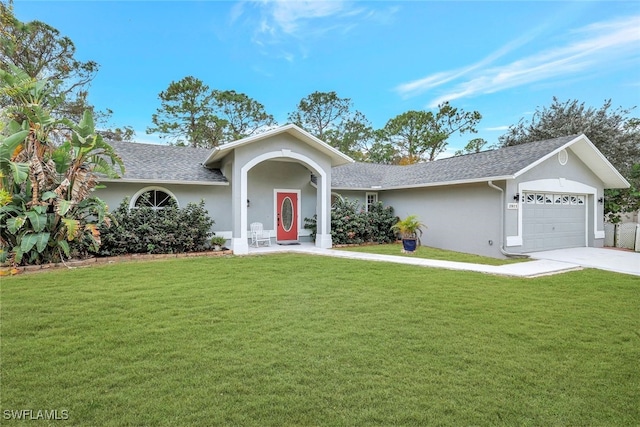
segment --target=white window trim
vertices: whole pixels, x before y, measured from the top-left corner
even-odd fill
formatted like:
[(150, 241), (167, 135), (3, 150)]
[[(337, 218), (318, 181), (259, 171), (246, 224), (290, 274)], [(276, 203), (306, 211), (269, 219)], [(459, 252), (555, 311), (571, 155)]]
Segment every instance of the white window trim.
[(566, 149), (562, 149), (562, 150), (558, 152), (558, 158), (559, 164), (563, 166), (567, 164), (569, 158)]
[(373, 203), (377, 203), (379, 200), (378, 192), (366, 192), (365, 195), (365, 211), (368, 212), (369, 212), (369, 196), (375, 196), (375, 202)]
[(139, 197), (145, 193), (149, 191), (154, 191), (152, 190), (161, 191), (166, 193), (173, 198), (179, 208), (180, 207), (178, 198), (169, 190), (163, 187), (157, 186), (149, 186), (141, 189), (132, 196), (129, 203), (129, 208), (132, 209), (136, 207), (135, 204)]

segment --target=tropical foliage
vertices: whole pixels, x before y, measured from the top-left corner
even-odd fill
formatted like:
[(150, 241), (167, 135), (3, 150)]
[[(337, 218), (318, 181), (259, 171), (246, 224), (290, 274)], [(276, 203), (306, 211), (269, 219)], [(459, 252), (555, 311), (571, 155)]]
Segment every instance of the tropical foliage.
[(107, 207), (104, 202), (91, 194), (97, 183), (97, 174), (113, 177), (124, 171), (121, 159), (96, 131), (92, 115), (86, 110), (78, 124), (66, 118), (53, 118), (50, 110), (63, 100), (55, 90), (56, 82), (34, 79), (17, 67), (9, 65), (9, 70), (0, 69), (0, 96), (8, 97), (14, 101), (3, 110), (2, 129), (0, 146), (0, 260), (7, 265), (34, 264), (56, 261), (97, 251), (101, 243), (99, 225), (109, 222)]
[[(372, 243), (389, 243), (395, 240), (395, 236), (390, 227), (399, 220), (394, 215), (394, 209), (390, 206), (384, 206), (382, 202), (370, 205), (367, 212), (362, 208), (356, 200), (351, 201), (345, 198), (336, 200), (332, 208), (331, 215), (331, 233), (333, 245)], [(305, 218), (305, 228), (312, 230), (312, 238), (315, 239), (317, 228), (317, 216), (315, 215), (311, 218)]]
[(621, 214), (632, 212), (640, 211), (640, 163), (633, 165), (627, 178), (631, 185), (629, 189), (609, 189), (605, 190), (605, 195), (604, 208), (606, 220), (612, 223), (619, 223), (621, 220)]
[(205, 250), (212, 234), (210, 230), (214, 222), (209, 216), (202, 201), (198, 204), (190, 203), (184, 208), (179, 208), (172, 198), (168, 206), (161, 208), (153, 208), (144, 203), (140, 207), (130, 208), (128, 199), (124, 199), (116, 210), (112, 212), (112, 224), (108, 227), (106, 223), (100, 228), (102, 243), (99, 253), (104, 256), (112, 256), (132, 253), (149, 253), (158, 254), (190, 252)]
[(423, 228), (427, 227), (420, 221), (416, 215), (410, 215), (405, 218), (401, 220), (398, 220), (395, 224), (391, 226), (391, 230), (398, 233), (402, 239), (418, 239), (422, 236), (423, 232)]

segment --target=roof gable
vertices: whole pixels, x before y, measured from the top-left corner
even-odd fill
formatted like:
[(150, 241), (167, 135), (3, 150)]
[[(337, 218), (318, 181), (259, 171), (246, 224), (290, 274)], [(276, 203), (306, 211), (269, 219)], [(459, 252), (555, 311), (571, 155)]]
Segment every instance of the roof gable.
[(220, 160), (228, 155), (234, 150), (239, 147), (255, 143), (285, 133), (292, 135), (297, 139), (311, 146), (330, 157), (332, 166), (337, 166), (355, 162), (350, 157), (342, 153), (304, 130), (293, 124), (289, 124), (258, 134), (254, 135), (232, 142), (224, 144), (214, 148), (205, 159), (204, 165), (209, 165)]
[(519, 171), (515, 176), (519, 176), (539, 164), (557, 154), (564, 149), (570, 149), (598, 178), (602, 180), (605, 188), (627, 188), (631, 185), (604, 156), (584, 134), (575, 136), (565, 144), (555, 149), (537, 161)]

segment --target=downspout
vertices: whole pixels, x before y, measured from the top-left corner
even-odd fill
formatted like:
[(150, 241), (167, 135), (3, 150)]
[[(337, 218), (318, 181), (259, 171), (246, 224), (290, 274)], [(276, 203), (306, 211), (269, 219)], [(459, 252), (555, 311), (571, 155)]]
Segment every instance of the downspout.
[(503, 255), (510, 257), (529, 258), (529, 256), (524, 254), (516, 253), (512, 253), (505, 250), (504, 245), (504, 235), (505, 223), (504, 200), (504, 190), (501, 188), (493, 184), (491, 180), (488, 181), (488, 186), (501, 192), (500, 201), (500, 210), (501, 214), (500, 229), (500, 250)]

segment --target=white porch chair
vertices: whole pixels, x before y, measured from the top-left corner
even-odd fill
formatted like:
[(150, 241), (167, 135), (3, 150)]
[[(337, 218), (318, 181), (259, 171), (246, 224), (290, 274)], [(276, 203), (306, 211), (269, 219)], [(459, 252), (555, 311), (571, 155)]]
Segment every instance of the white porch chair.
[(264, 231), (263, 224), (258, 222), (250, 223), (251, 245), (255, 247), (259, 247), (260, 243), (265, 243), (265, 246), (270, 246), (270, 237), (269, 233)]

